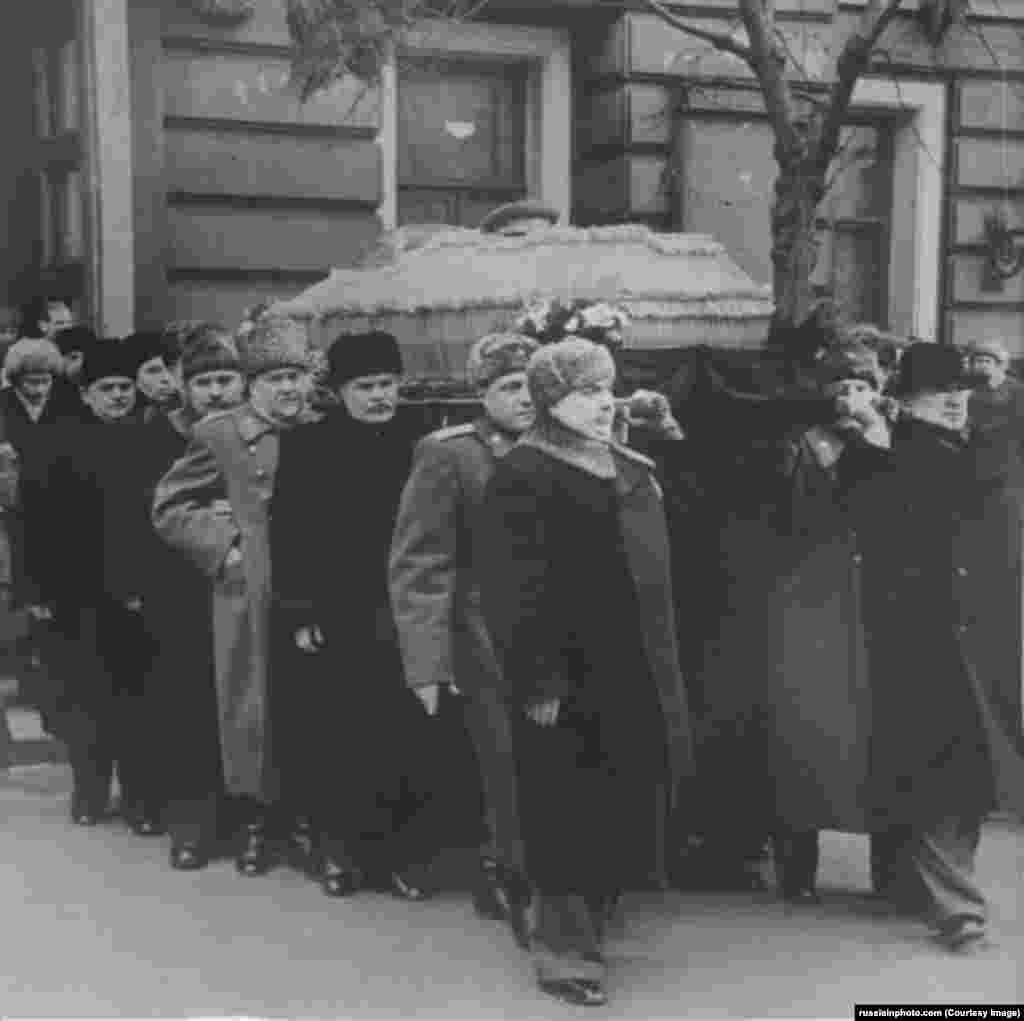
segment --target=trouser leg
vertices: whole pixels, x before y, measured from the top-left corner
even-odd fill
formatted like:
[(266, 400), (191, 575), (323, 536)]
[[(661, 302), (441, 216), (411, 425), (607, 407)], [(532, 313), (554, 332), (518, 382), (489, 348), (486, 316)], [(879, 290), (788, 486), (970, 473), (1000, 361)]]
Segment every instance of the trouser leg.
[(216, 791), (209, 794), (189, 799), (178, 799), (169, 804), (167, 811), (170, 836), (173, 844), (184, 844), (209, 848), (217, 842), (219, 818), (222, 799)]
[(114, 759), (110, 742), (99, 727), (94, 725), (88, 728), (89, 734), (78, 735), (68, 742), (68, 756), (73, 778), (72, 812), (82, 812), (96, 816), (102, 815), (108, 810)]
[(987, 920), (987, 903), (974, 875), (976, 854), (980, 839), (980, 819), (954, 816), (915, 833), (908, 844), (908, 854), (914, 871), (928, 893), (930, 918), (941, 932), (966, 922), (974, 922), (984, 926)]
[(599, 919), (582, 896), (574, 894), (553, 894), (540, 892), (535, 901), (535, 920), (531, 941), (531, 954), (538, 982), (548, 982), (572, 979), (603, 981), (606, 969), (604, 962)]
[(466, 705), (466, 723), (477, 757), (484, 797), (484, 808), (489, 839), (481, 850), (483, 856), (493, 859), (508, 868), (521, 873), (525, 867), (522, 837), (519, 817), (516, 766), (508, 708), (496, 690), (484, 689), (469, 698)]
[(815, 889), (820, 853), (818, 830), (803, 830), (781, 829), (774, 838), (775, 863), (781, 890), (784, 896), (791, 896)]

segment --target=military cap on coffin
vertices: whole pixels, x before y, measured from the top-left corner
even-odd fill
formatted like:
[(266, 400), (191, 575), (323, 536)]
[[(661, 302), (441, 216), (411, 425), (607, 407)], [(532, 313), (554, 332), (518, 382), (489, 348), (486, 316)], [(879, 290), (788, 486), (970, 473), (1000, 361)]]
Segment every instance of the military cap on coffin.
[(919, 342), (908, 346), (901, 359), (899, 375), (893, 390), (896, 395), (903, 396), (929, 391), (963, 390), (975, 388), (984, 382), (983, 376), (966, 370), (962, 353), (956, 348), (931, 342)]
[(328, 365), (327, 382), (334, 388), (359, 377), (390, 374), (401, 376), (404, 370), (402, 358), (397, 340), (392, 334), (382, 331), (372, 331), (363, 333), (342, 333), (334, 340), (328, 350)]
[(236, 333), (235, 340), (244, 373), (249, 379), (271, 371), (286, 368), (308, 370), (310, 366), (307, 335), (304, 326), (293, 319), (283, 318), (267, 318), (247, 323)]
[(482, 233), (508, 233), (525, 232), (530, 221), (542, 221), (548, 224), (556, 224), (560, 218), (558, 210), (537, 200), (525, 199), (499, 206), (484, 217), (480, 224), (479, 228)]
[(134, 383), (138, 366), (137, 357), (123, 341), (111, 338), (98, 340), (86, 353), (80, 380), (82, 386), (87, 387), (100, 380), (108, 378), (126, 378)]

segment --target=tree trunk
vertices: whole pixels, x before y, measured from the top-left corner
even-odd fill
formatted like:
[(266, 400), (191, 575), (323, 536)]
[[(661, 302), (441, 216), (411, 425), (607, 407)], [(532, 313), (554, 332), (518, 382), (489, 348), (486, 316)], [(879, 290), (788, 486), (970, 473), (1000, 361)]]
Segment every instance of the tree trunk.
[(806, 158), (798, 160), (780, 160), (771, 217), (773, 277), (777, 321), (795, 326), (805, 321), (816, 301), (811, 282), (818, 258), (818, 246), (815, 227), (817, 209), (825, 191), (825, 176), (811, 166), (811, 160)]

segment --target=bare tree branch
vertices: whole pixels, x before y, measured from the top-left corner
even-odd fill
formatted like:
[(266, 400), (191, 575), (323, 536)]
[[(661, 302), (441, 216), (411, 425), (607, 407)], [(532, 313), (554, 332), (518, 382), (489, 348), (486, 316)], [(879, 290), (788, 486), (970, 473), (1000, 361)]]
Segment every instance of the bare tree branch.
[(645, 0), (646, 5), (665, 22), (671, 26), (685, 33), (708, 43), (718, 50), (737, 56), (753, 68), (753, 54), (749, 48), (731, 36), (698, 27), (667, 9), (660, 0)]
[(903, 0), (869, 0), (858, 28), (847, 40), (838, 58), (836, 68), (836, 79), (831, 90), (830, 107), (823, 123), (818, 145), (818, 162), (823, 170), (827, 167), (838, 144), (839, 134), (849, 112), (855, 87), (859, 79), (869, 66), (873, 49), (900, 9)]
[(778, 151), (785, 153), (795, 152), (802, 144), (797, 126), (791, 91), (784, 75), (785, 58), (778, 50), (774, 36), (774, 23), (760, 0), (740, 0), (739, 8), (747, 33), (753, 58), (751, 65), (761, 85), (768, 113), (773, 124)]

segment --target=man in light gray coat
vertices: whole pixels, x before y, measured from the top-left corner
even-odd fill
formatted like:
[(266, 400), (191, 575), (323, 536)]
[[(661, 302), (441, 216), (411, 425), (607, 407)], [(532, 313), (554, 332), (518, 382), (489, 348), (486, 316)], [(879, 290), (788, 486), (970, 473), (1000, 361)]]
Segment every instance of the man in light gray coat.
[(534, 412), (526, 381), (526, 365), (537, 344), (518, 334), (491, 334), (478, 341), (470, 351), (466, 374), (479, 391), (485, 413), (474, 423), (436, 431), (420, 441), (399, 510), (390, 562), (390, 588), (407, 681), (432, 715), (437, 709), (441, 688), (455, 688), (466, 697), (466, 722), (475, 748), (482, 781), (489, 841), (481, 849), (481, 876), (474, 892), (474, 905), (481, 916), (508, 920), (521, 941), (525, 939), (526, 892), (516, 790), (515, 765), (511, 751), (508, 712), (502, 696), (499, 667), (482, 618), (477, 568), (483, 494), (497, 462), (533, 422)]
[(283, 320), (262, 320), (236, 338), (242, 365), (249, 382), (249, 401), (235, 409), (209, 417), (197, 425), (185, 454), (171, 466), (156, 488), (152, 523), (163, 540), (190, 558), (213, 582), (214, 656), (222, 751), (227, 792), (242, 799), (248, 809), (236, 865), (243, 874), (260, 875), (272, 866), (267, 809), (278, 798), (278, 780), (270, 755), (268, 711), (271, 581), (267, 509), (273, 490), (281, 431), (316, 417), (306, 405), (307, 344), (304, 331), (298, 324)]

